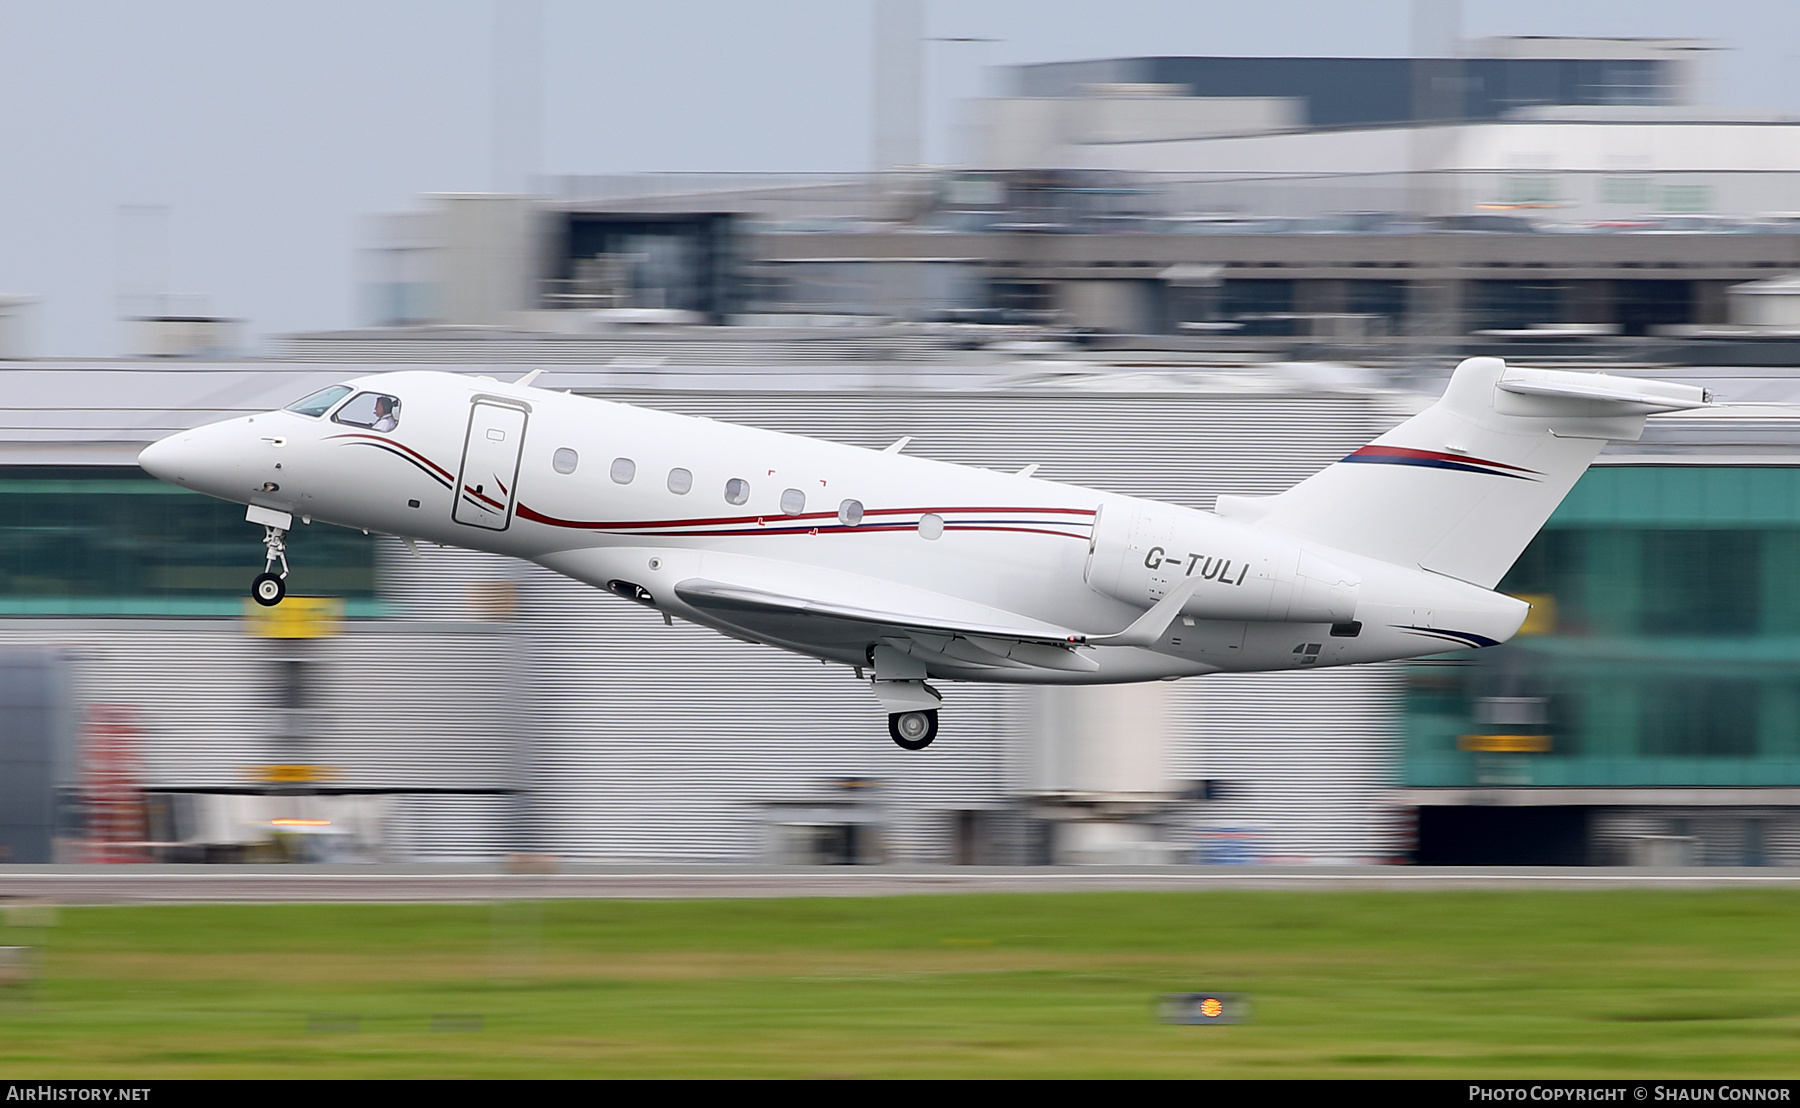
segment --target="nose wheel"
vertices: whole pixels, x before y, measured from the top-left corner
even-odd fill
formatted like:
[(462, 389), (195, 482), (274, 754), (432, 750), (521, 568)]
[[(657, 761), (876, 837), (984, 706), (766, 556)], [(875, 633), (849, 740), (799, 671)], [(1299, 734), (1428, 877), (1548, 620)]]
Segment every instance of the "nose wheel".
[(889, 734), (897, 745), (908, 751), (922, 750), (931, 744), (938, 732), (938, 711), (934, 709), (893, 713), (889, 715)]
[[(265, 571), (254, 578), (250, 595), (259, 605), (270, 606), (278, 605), (285, 596), (285, 579), (289, 571), (285, 554), (285, 529), (265, 524), (264, 542), (266, 550)], [(281, 571), (275, 573), (277, 565)]]
[(251, 590), (252, 598), (258, 603), (265, 606), (277, 605), (285, 596), (285, 584), (281, 577), (273, 573), (264, 572), (254, 579)]

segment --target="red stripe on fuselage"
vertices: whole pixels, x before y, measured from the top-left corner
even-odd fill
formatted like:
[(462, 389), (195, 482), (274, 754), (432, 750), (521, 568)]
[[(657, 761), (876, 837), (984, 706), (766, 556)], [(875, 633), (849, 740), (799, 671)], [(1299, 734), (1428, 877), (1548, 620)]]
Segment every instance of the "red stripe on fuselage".
[[(530, 521), (566, 528), (615, 531), (764, 524), (771, 519), (787, 524), (810, 520), (836, 520), (837, 512), (819, 512), (777, 516), (757, 515), (648, 521), (575, 521), (549, 516), (521, 503), (517, 508), (517, 515)], [(936, 507), (901, 509), (866, 509), (864, 517), (927, 514), (962, 514), (978, 512), (1009, 513), (1024, 515), (1048, 514), (1092, 517), (1095, 513), (1090, 509), (1031, 507), (961, 507), (955, 508)]]
[(498, 510), (505, 511), (505, 504), (496, 500), (471, 487), (465, 486), (463, 492), (469, 496), (473, 497)]
[(454, 475), (449, 471), (416, 450), (405, 444), (385, 437), (371, 434), (345, 433), (328, 437), (332, 439), (353, 439), (370, 441), (401, 450), (411, 457), (417, 459), (442, 475), (447, 480), (454, 481)]
[(407, 452), (398, 449), (391, 443), (380, 441), (356, 440), (343, 445), (361, 445), (382, 450), (411, 464), (420, 472), (447, 488), (453, 488), (453, 483)]
[[(865, 526), (832, 525), (828, 526), (786, 526), (761, 528), (753, 530), (733, 529), (696, 530), (662, 535), (645, 535), (640, 537), (663, 537), (667, 538), (744, 536), (755, 537), (786, 535), (815, 535), (877, 533), (916, 532), (918, 527), (913, 524), (877, 524)], [(1072, 533), (1038, 528), (947, 524), (944, 530), (1025, 533), (1049, 535), (1087, 541), (1087, 536)]]

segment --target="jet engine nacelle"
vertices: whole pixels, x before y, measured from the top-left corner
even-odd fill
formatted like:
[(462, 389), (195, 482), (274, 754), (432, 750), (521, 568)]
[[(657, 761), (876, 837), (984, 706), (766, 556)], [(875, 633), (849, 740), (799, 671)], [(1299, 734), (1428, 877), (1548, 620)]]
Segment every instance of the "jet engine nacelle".
[(1145, 608), (1155, 603), (1185, 578), (1198, 577), (1202, 582), (1182, 610), (1186, 614), (1207, 620), (1303, 622), (1339, 624), (1353, 622), (1361, 584), (1359, 576), (1295, 543), (1207, 513), (1187, 511), (1149, 503), (1139, 506), (1116, 503), (1104, 507), (1096, 519), (1084, 576), (1090, 586), (1102, 594)]

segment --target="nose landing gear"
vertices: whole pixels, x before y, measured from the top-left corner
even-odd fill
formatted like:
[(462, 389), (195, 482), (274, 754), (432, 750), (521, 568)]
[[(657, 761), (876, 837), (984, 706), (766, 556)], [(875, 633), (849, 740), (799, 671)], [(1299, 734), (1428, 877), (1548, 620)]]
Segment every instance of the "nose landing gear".
[[(286, 594), (285, 579), (289, 571), (285, 555), (285, 530), (274, 526), (265, 526), (264, 542), (266, 549), (265, 571), (254, 578), (251, 590), (252, 597), (259, 605), (272, 606), (280, 603)], [(280, 568), (280, 573), (273, 572), (278, 564)]]
[(285, 583), (279, 575), (265, 571), (254, 578), (251, 590), (252, 599), (264, 606), (272, 606), (280, 603), (285, 595)]
[[(252, 506), (247, 509), (246, 518), (250, 522), (263, 524), (264, 530), (264, 543), (266, 550), (265, 570), (254, 578), (251, 588), (252, 600), (263, 606), (278, 605), (285, 596), (285, 579), (289, 571), (285, 553), (285, 535), (292, 522), (292, 515)], [(277, 565), (280, 573), (275, 572)]]

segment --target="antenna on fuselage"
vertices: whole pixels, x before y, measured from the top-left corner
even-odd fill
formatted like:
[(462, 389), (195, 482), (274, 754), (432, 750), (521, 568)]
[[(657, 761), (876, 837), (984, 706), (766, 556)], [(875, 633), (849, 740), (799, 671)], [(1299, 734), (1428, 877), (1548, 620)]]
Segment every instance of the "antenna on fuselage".
[(891, 445), (885, 448), (882, 452), (886, 454), (899, 454), (913, 440), (913, 436), (903, 436)]
[(517, 386), (524, 387), (531, 386), (534, 381), (546, 371), (540, 366), (528, 372), (513, 383)]

